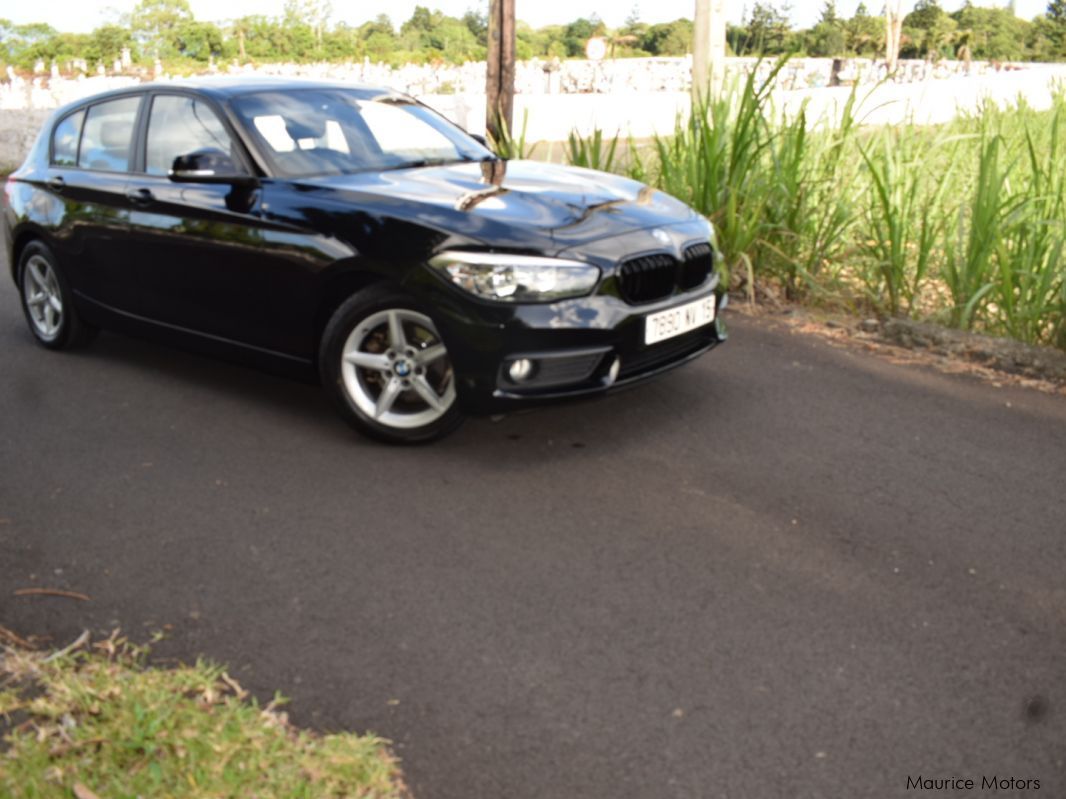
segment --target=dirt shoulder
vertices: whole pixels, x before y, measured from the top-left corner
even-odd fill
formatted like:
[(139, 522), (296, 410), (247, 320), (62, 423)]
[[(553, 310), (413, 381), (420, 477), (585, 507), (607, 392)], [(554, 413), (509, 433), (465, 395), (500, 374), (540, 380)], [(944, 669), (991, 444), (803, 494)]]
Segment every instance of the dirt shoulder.
[(798, 306), (774, 307), (763, 305), (750, 306), (745, 300), (731, 297), (730, 311), (750, 317), (773, 321), (801, 334), (817, 336), (836, 346), (862, 350), (894, 362), (932, 367), (945, 373), (969, 375), (994, 385), (1015, 385), (1066, 397), (1066, 353), (1055, 348), (1033, 346), (1009, 339), (956, 330), (929, 323), (903, 319), (866, 319), (824, 312)]

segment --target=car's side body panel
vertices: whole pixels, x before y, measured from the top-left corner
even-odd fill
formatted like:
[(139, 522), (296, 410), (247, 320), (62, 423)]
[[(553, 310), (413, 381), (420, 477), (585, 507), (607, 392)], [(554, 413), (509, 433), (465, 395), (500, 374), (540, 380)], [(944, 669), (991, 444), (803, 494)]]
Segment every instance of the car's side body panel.
[[(455, 366), (460, 399), (469, 408), (485, 409), (512, 402), (600, 391), (614, 358), (644, 365), (627, 373), (630, 381), (684, 361), (714, 345), (723, 335), (713, 326), (688, 339), (669, 364), (647, 359), (642, 336), (644, 316), (681, 301), (680, 295), (637, 307), (624, 302), (615, 283), (619, 262), (644, 252), (666, 252), (679, 259), (685, 248), (712, 235), (708, 223), (674, 198), (622, 177), (531, 162), (471, 163), (302, 179), (272, 178), (254, 138), (243, 131), (229, 102), (235, 90), (152, 85), (84, 100), (56, 113), (27, 161), (5, 186), (0, 234), (10, 257), (30, 235), (51, 246), (68, 276), (84, 318), (94, 323), (273, 368), (312, 372), (326, 320), (348, 293), (375, 281), (406, 289), (435, 320)], [(480, 250), (566, 257), (595, 264), (603, 276), (591, 296), (549, 303), (515, 305), (479, 300), (455, 287), (426, 264), (445, 250)], [(179, 182), (145, 169), (150, 108), (156, 96), (192, 97), (212, 108), (233, 140), (233, 156), (253, 178), (240, 185)], [(111, 172), (50, 163), (50, 130), (66, 116), (108, 99), (142, 98), (128, 172)], [(568, 389), (524, 396), (500, 388), (501, 359), (521, 352), (611, 352), (587, 380)], [(693, 297), (717, 291), (717, 274), (687, 293)]]

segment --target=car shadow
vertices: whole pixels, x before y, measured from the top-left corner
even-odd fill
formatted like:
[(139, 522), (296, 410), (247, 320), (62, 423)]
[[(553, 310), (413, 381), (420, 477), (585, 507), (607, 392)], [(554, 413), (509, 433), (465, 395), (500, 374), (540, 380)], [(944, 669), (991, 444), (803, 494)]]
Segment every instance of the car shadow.
[[(541, 461), (577, 460), (614, 455), (642, 447), (645, 441), (685, 435), (715, 403), (713, 380), (697, 392), (678, 390), (699, 367), (698, 362), (648, 384), (631, 387), (609, 395), (528, 408), (500, 416), (472, 417), (450, 437), (417, 449), (448, 461), (457, 458), (483, 460), (505, 469)], [(367, 439), (351, 430), (337, 414), (329, 398), (311, 378), (301, 379), (139, 338), (105, 331), (86, 349), (68, 353), (40, 353), (43, 358), (68, 359), (66, 369), (91, 369), (98, 377), (131, 391), (161, 390), (206, 400), (215, 395), (220, 403), (253, 407), (268, 426), (275, 419), (300, 428), (300, 434), (322, 442), (350, 444), (360, 450), (404, 450)], [(19, 392), (24, 403), (35, 403), (34, 373), (24, 373), (15, 380), (27, 383)], [(38, 349), (31, 336), (22, 328), (8, 339), (8, 347)]]

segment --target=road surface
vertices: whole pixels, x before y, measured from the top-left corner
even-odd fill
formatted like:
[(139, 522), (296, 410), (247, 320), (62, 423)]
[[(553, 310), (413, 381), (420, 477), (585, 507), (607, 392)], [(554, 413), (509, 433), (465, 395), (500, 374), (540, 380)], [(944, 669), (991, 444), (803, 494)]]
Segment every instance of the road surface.
[[(20, 318), (15, 291), (5, 280), (0, 290), (0, 419), (0, 624), (66, 644), (84, 627), (104, 633), (117, 625), (140, 641), (166, 623), (175, 626), (158, 655), (191, 659), (200, 654), (230, 664), (235, 677), (266, 699), (276, 688), (292, 698), (293, 720), (322, 730), (372, 730), (393, 740), (418, 799), (667, 799), (675, 797), (888, 797), (909, 795), (907, 777), (1040, 780), (1039, 796), (1063, 796), (1066, 778), (1066, 402), (1059, 398), (893, 364), (756, 321), (734, 318), (729, 345), (651, 385), (599, 400), (468, 425), (430, 448), (395, 449), (362, 440), (338, 420), (317, 388), (106, 333), (85, 353), (56, 355), (34, 345)], [(87, 592), (92, 601), (11, 595), (27, 585)]]

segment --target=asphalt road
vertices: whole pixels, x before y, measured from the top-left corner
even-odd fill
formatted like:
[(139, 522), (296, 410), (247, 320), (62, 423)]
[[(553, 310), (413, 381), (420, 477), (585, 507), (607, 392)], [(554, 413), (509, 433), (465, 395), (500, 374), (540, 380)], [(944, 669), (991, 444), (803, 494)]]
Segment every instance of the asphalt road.
[[(361, 440), (339, 421), (316, 388), (106, 333), (84, 354), (52, 354), (33, 345), (6, 279), (0, 289), (0, 624), (65, 643), (84, 627), (103, 632), (118, 624), (137, 638), (166, 623), (175, 628), (159, 655), (219, 659), (263, 698), (278, 689), (293, 698), (293, 720), (322, 729), (373, 730), (393, 740), (418, 799), (668, 799), (674, 797), (890, 797), (907, 795), (907, 776), (1039, 779), (1040, 791), (997, 795), (1064, 796), (1066, 781), (1066, 401), (894, 364), (736, 317), (730, 344), (656, 383), (602, 400), (468, 425), (431, 448), (393, 449)], [(31, 584), (83, 591), (92, 601), (11, 595)]]

